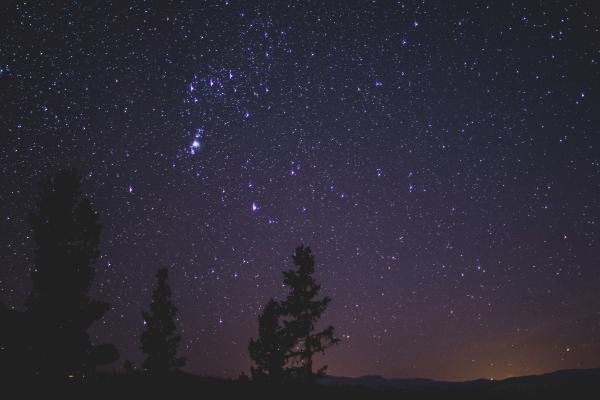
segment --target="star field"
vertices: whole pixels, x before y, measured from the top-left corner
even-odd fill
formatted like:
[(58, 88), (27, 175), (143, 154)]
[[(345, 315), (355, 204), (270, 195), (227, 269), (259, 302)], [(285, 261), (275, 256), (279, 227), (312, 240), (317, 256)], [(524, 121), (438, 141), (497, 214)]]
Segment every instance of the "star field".
[(149, 305), (156, 269), (168, 266), (182, 334), (181, 353), (188, 358), (188, 372), (234, 377), (249, 369), (248, 340), (256, 334), (258, 313), (270, 297), (283, 298), (282, 271), (290, 268), (293, 249), (303, 242), (316, 254), (318, 282), (333, 301), (322, 320), (334, 326), (342, 342), (322, 357), (332, 375), (374, 375), (447, 379), (500, 378), (569, 368), (598, 367), (600, 337), (600, 9), (594, 1), (421, 1), (166, 2), (11, 2), (0, 6), (0, 109), (2, 189), (0, 300), (20, 309), (31, 285), (32, 243), (26, 220), (39, 179), (61, 167), (76, 166), (85, 176), (84, 188), (99, 213), (104, 230), (93, 295), (111, 303), (111, 309), (93, 329), (93, 338), (114, 343), (124, 358), (140, 364), (139, 335), (143, 328), (141, 310)]

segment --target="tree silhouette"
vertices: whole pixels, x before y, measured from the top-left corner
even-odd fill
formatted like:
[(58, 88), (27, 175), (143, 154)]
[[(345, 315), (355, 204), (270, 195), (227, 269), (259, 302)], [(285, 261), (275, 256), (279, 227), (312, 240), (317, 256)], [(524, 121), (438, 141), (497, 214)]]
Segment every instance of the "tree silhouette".
[(315, 326), (331, 301), (329, 297), (317, 299), (320, 289), (313, 276), (315, 263), (310, 247), (298, 246), (293, 256), (294, 263), (298, 268), (284, 272), (284, 284), (291, 290), (286, 299), (280, 303), (270, 299), (259, 319), (259, 337), (250, 341), (249, 348), (250, 356), (254, 364), (251, 368), (253, 379), (279, 382), (289, 379), (305, 382), (311, 382), (325, 373), (326, 365), (314, 373), (313, 368), (313, 356), (317, 353), (324, 353), (325, 350), (340, 341), (334, 335), (334, 329), (331, 325), (319, 332), (315, 332)]
[(249, 344), (249, 350), (250, 356), (254, 364), (251, 368), (251, 373), (254, 380), (261, 381), (267, 381), (273, 383), (283, 381), (286, 373), (286, 362), (288, 354), (291, 349), (291, 343), (282, 326), (280, 320), (282, 316), (281, 304), (270, 298), (258, 320), (259, 337), (255, 340), (252, 338)]
[(125, 360), (123, 364), (123, 369), (126, 374), (132, 374), (135, 370), (135, 368), (133, 364), (130, 360)]
[(30, 353), (27, 351), (28, 335), (32, 332), (24, 329), (25, 313), (10, 309), (0, 301), (0, 375), (6, 379), (9, 377), (18, 377), (28, 372), (29, 361), (26, 356)]
[(175, 320), (177, 309), (171, 300), (171, 290), (167, 282), (168, 276), (168, 271), (165, 267), (157, 271), (157, 285), (153, 293), (150, 311), (142, 313), (146, 325), (146, 329), (141, 336), (141, 349), (147, 356), (146, 360), (142, 363), (142, 368), (150, 373), (162, 374), (184, 367), (186, 359), (183, 357), (177, 357), (177, 348), (181, 338), (176, 332), (176, 327)]
[(298, 268), (284, 272), (284, 284), (290, 288), (290, 293), (282, 304), (282, 308), (286, 318), (283, 323), (286, 334), (293, 340), (294, 346), (287, 356), (292, 365), (290, 371), (293, 376), (300, 381), (311, 382), (316, 378), (323, 375), (328, 366), (324, 366), (313, 373), (313, 356), (317, 353), (324, 353), (326, 349), (340, 341), (334, 335), (334, 329), (331, 325), (319, 332), (315, 332), (315, 326), (331, 301), (329, 297), (325, 296), (321, 299), (317, 299), (320, 289), (313, 276), (315, 269), (315, 260), (310, 248), (302, 245), (297, 247), (293, 256), (294, 263)]
[(29, 356), (28, 361), (34, 374), (45, 377), (82, 377), (93, 372), (96, 366), (114, 361), (119, 357), (113, 345), (93, 346), (87, 332), (93, 322), (100, 319), (109, 308), (108, 303), (91, 300), (88, 293), (95, 275), (94, 265), (99, 253), (98, 248), (101, 230), (97, 213), (92, 207), (90, 200), (81, 194), (81, 177), (75, 169), (61, 171), (42, 180), (34, 209), (29, 216), (35, 248), (34, 253), (34, 267), (31, 271), (33, 290), (26, 301), (27, 311), (26, 316), (29, 345), (26, 350)]

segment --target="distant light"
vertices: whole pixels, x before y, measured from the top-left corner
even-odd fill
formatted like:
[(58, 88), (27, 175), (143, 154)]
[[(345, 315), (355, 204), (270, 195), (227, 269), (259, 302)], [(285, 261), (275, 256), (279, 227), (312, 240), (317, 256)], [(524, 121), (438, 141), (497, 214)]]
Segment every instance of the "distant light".
[(257, 206), (256, 202), (253, 202), (251, 206), (251, 211), (253, 212), (257, 212), (259, 209), (258, 204)]
[(129, 185), (127, 189), (128, 193), (133, 193), (133, 186), (131, 185)]

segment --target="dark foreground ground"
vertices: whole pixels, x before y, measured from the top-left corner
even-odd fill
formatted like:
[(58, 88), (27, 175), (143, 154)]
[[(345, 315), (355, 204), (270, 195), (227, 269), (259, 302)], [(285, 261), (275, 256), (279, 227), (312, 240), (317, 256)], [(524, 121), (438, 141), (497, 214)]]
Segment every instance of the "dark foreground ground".
[(439, 382), (426, 380), (387, 380), (377, 377), (353, 378), (328, 378), (321, 384), (310, 386), (287, 385), (283, 386), (267, 386), (245, 381), (205, 378), (184, 374), (179, 374), (160, 378), (134, 374), (124, 375), (102, 375), (86, 382), (71, 382), (60, 386), (37, 381), (19, 382), (4, 382), (3, 386), (8, 395), (1, 398), (51, 398), (99, 398), (112, 399), (123, 398), (142, 399), (147, 398), (180, 399), (302, 399), (310, 400), (321, 399), (464, 399), (547, 399), (551, 398), (574, 399), (600, 399), (600, 369), (560, 371), (545, 375), (514, 378), (500, 381), (481, 380), (458, 383)]

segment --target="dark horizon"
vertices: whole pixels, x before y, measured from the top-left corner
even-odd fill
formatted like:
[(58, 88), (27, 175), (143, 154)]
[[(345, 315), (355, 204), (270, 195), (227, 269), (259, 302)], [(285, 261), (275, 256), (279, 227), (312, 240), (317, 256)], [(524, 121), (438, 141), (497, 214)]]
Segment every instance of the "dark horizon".
[(600, 82), (600, 10), (595, 1), (501, 2), (483, 1), (329, 2), (249, 2), (229, 1), (119, 4), (115, 2), (56, 5), (11, 1), (0, 6), (0, 157), (2, 161), (0, 302), (20, 310), (31, 290), (30, 271), (34, 268), (33, 245), (28, 218), (41, 178), (70, 166), (83, 174), (83, 191), (93, 202), (102, 230), (91, 297), (110, 304), (108, 312), (89, 329), (94, 342), (115, 344), (121, 357), (107, 369), (122, 369), (124, 359), (141, 365), (140, 339), (158, 268), (167, 268), (178, 316), (179, 353), (188, 358), (184, 371), (199, 375), (236, 378), (250, 369), (248, 342), (257, 335), (257, 318), (270, 298), (285, 299), (281, 273), (291, 267), (293, 249), (302, 243), (311, 247), (316, 257), (316, 278), (331, 301), (318, 326), (332, 325), (341, 342), (316, 359), (334, 376), (378, 375), (391, 379), (416, 378), (456, 381), (542, 374), (559, 370), (600, 367)]

